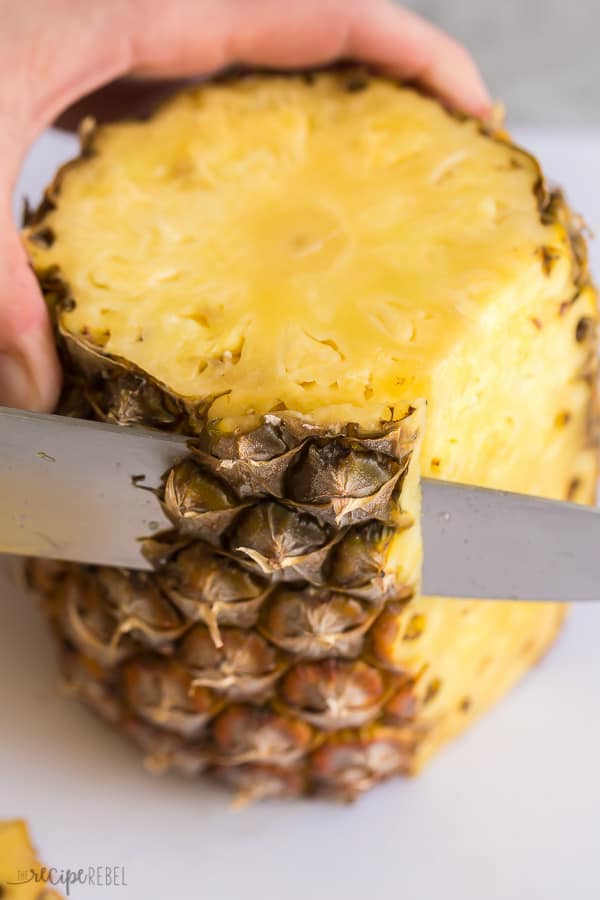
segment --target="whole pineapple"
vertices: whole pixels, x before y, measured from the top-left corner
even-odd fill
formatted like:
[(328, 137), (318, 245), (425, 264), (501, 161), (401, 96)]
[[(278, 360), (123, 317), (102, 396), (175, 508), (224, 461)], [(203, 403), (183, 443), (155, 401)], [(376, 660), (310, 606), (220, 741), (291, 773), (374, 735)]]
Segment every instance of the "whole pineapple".
[(257, 75), (199, 86), (179, 95), (148, 121), (84, 129), (82, 157), (61, 172), (25, 231), (26, 246), (52, 312), (66, 373), (62, 412), (124, 424), (139, 423), (191, 435), (190, 456), (166, 474), (161, 498), (174, 530), (145, 543), (155, 575), (38, 561), (29, 569), (61, 641), (64, 672), (85, 700), (140, 743), (153, 767), (213, 772), (249, 796), (322, 792), (349, 798), (396, 773), (415, 772), (437, 747), (498, 698), (550, 646), (565, 611), (558, 605), (452, 600), (420, 596), (419, 474), (589, 503), (593, 498), (596, 470), (596, 298), (588, 276), (582, 228), (557, 191), (549, 192), (535, 159), (480, 123), (451, 116), (434, 101), (380, 77), (347, 69), (298, 75)]

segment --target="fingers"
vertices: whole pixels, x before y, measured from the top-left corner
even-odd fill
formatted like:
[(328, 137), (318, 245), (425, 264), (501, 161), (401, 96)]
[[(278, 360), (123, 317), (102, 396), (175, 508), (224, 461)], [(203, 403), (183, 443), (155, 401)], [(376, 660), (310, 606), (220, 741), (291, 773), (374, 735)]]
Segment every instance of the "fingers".
[(50, 412), (56, 405), (60, 390), (61, 377), (52, 334), (48, 324), (44, 323), (40, 329), (16, 337), (6, 351), (0, 350), (0, 406), (31, 410), (38, 412)]
[(56, 404), (60, 388), (60, 371), (53, 339), (44, 304), (36, 281), (28, 266), (25, 254), (14, 226), (7, 222), (3, 232), (3, 244), (0, 262), (0, 405), (37, 411), (50, 411)]
[(76, 0), (30, 0), (21, 4), (0, 0), (0, 70), (3, 90), (0, 99), (0, 288), (0, 404), (43, 411), (52, 409), (60, 391), (60, 372), (44, 302), (23, 250), (8, 207), (19, 165), (30, 143), (59, 110), (86, 91), (124, 72), (129, 66), (128, 43), (116, 17), (123, 0), (108, 0), (103, 4), (84, 4)]
[(490, 113), (491, 99), (478, 69), (467, 49), (435, 26), (408, 10), (386, 2), (375, 5), (377, 13), (373, 7), (366, 7), (348, 35), (346, 53), (381, 65), (394, 74), (420, 84), (452, 107), (473, 115), (484, 116)]
[(142, 73), (157, 76), (186, 76), (211, 72), (235, 63), (280, 67), (298, 67), (322, 64), (341, 57), (352, 57), (379, 66), (400, 77), (416, 81), (454, 107), (475, 115), (489, 113), (490, 99), (477, 67), (468, 53), (461, 45), (415, 14), (387, 0), (306, 0), (284, 3), (280, 0), (208, 0), (204, 3), (167, 0), (141, 0), (137, 5), (138, 15), (132, 22), (132, 59), (135, 68)]

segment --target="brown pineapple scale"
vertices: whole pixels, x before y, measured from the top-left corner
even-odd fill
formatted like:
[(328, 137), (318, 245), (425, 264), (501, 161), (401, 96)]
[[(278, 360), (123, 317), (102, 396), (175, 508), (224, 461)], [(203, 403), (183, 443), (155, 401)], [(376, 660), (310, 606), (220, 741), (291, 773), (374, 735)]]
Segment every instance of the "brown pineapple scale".
[[(64, 645), (66, 678), (87, 702), (112, 719), (141, 742), (152, 760), (189, 770), (189, 756), (230, 782), (243, 781), (245, 793), (260, 796), (279, 790), (322, 791), (348, 798), (381, 778), (409, 769), (411, 741), (380, 722), (385, 704), (398, 689), (411, 690), (406, 677), (382, 670), (369, 634), (386, 603), (405, 604), (418, 587), (420, 557), (403, 571), (390, 549), (419, 527), (418, 493), (415, 489), (422, 414), (417, 408), (369, 433), (350, 423), (326, 429), (297, 416), (282, 413), (265, 416), (253, 431), (233, 433), (234, 441), (209, 425), (192, 445), (192, 455), (165, 475), (161, 501), (175, 529), (146, 543), (148, 556), (159, 561), (154, 575), (111, 569), (31, 562), (30, 581), (46, 591), (48, 613)], [(338, 760), (346, 753), (358, 769), (356, 783)], [(321, 460), (319, 479), (302, 477), (314, 459)], [(222, 456), (236, 450), (243, 438), (244, 456)], [(243, 767), (243, 775), (230, 774), (229, 767)], [(285, 770), (293, 767), (296, 777), (290, 780)]]

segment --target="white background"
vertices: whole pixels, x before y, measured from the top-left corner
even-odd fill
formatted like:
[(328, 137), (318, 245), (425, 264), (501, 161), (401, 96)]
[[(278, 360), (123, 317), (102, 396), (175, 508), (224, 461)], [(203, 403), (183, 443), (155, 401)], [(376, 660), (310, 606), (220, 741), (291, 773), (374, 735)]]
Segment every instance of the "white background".
[[(73, 890), (74, 898), (209, 898), (219, 900), (256, 896), (268, 900), (364, 900), (456, 900), (597, 900), (600, 896), (600, 606), (575, 609), (555, 650), (502, 704), (442, 753), (418, 780), (396, 780), (370, 793), (350, 808), (317, 802), (271, 802), (236, 813), (229, 810), (227, 793), (210, 785), (173, 776), (156, 778), (144, 773), (138, 752), (58, 691), (52, 644), (34, 602), (11, 582), (8, 562), (0, 575), (0, 817), (27, 817), (45, 861), (59, 867), (125, 866), (128, 888)], [(567, 186), (570, 199), (600, 234), (600, 133), (558, 134), (532, 131), (518, 135), (541, 156), (548, 173)], [(50, 133), (39, 142), (27, 163), (18, 192), (35, 196), (61, 159), (73, 152), (72, 140)]]

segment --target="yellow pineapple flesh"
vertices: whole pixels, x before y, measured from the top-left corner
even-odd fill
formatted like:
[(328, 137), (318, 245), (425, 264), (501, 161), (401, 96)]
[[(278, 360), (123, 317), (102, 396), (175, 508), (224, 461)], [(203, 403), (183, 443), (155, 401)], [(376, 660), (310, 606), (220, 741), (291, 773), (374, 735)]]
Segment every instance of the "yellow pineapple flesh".
[(0, 896), (5, 900), (60, 900), (60, 896), (51, 886), (48, 869), (42, 866), (31, 843), (26, 823), (22, 820), (0, 820)]
[[(176, 530), (167, 547), (150, 548), (160, 566), (155, 576), (33, 566), (32, 579), (47, 596), (50, 615), (67, 646), (65, 667), (86, 698), (141, 743), (158, 766), (174, 763), (194, 773), (207, 767), (248, 793), (330, 790), (350, 796), (397, 771), (415, 771), (440, 744), (501, 696), (549, 646), (565, 613), (562, 605), (454, 600), (419, 596), (418, 474), (587, 503), (593, 500), (597, 463), (595, 398), (597, 313), (580, 220), (570, 212), (560, 192), (549, 192), (536, 159), (477, 121), (454, 117), (433, 100), (380, 77), (340, 71), (298, 75), (258, 75), (189, 88), (147, 120), (85, 129), (83, 156), (61, 172), (25, 233), (25, 244), (51, 309), (67, 373), (63, 411), (128, 424), (137, 422), (188, 433), (198, 441), (191, 459), (166, 477), (163, 501)], [(334, 550), (344, 540), (355, 578), (357, 558), (372, 560), (372, 582), (342, 581)], [(282, 552), (287, 540), (309, 559), (300, 565)], [(321, 541), (307, 525), (306, 514), (328, 532)]]

